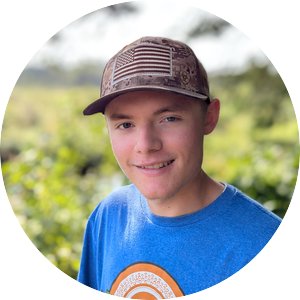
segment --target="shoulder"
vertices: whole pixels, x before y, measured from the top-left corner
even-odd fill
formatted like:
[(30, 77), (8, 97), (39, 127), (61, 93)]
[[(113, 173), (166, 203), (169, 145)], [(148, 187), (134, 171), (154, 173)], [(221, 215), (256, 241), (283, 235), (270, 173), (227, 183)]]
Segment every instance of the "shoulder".
[(220, 223), (225, 239), (226, 237), (224, 244), (228, 243), (227, 246), (231, 244), (234, 247), (237, 254), (244, 262), (251, 259), (264, 247), (276, 232), (281, 223), (281, 219), (258, 202), (236, 188), (230, 185), (227, 185), (227, 204), (225, 212), (219, 220), (218, 228), (220, 228)]
[(248, 207), (250, 212), (265, 216), (267, 218), (272, 219), (270, 220), (275, 220), (278, 222), (282, 221), (281, 220), (278, 216), (266, 208), (260, 203), (249, 196), (242, 192), (238, 189), (232, 186), (230, 187), (235, 190), (235, 199), (240, 202), (241, 205), (244, 205)]
[(126, 211), (133, 203), (138, 202), (134, 200), (140, 196), (135, 186), (131, 184), (132, 185), (123, 186), (116, 189), (112, 192), (106, 197), (102, 200), (101, 200), (92, 213), (89, 218), (89, 221), (98, 220), (96, 219), (102, 218), (107, 215), (119, 213), (122, 211)]
[(280, 218), (262, 205), (262, 204), (255, 200), (250, 197), (235, 187), (230, 185), (226, 187), (232, 190), (233, 194), (232, 201), (232, 205), (231, 209), (233, 209), (241, 222), (253, 227), (261, 230), (263, 229), (273, 231), (275, 231), (281, 222), (281, 218)]
[(133, 184), (120, 187), (114, 190), (105, 198), (98, 204), (104, 208), (111, 208), (123, 206), (127, 206), (132, 203), (135, 199), (140, 197), (140, 195), (138, 191), (135, 186)]

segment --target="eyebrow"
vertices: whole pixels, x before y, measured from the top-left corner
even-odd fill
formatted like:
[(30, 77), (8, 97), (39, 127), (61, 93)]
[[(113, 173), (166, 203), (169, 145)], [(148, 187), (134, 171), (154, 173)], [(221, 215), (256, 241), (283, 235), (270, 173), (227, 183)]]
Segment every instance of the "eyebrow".
[[(153, 116), (157, 116), (164, 113), (169, 112), (174, 112), (185, 111), (187, 110), (185, 106), (183, 105), (173, 104), (175, 105), (166, 106), (159, 109), (153, 112)], [(133, 119), (134, 117), (133, 115), (129, 115), (121, 113), (114, 113), (111, 115), (107, 117), (112, 120), (120, 120), (129, 119)]]
[(164, 107), (163, 107), (154, 112), (153, 115), (158, 115), (168, 112), (172, 112), (187, 111), (186, 106), (177, 104), (173, 104), (175, 105), (171, 105)]
[(131, 119), (134, 117), (130, 115), (126, 115), (121, 113), (113, 113), (112, 115), (108, 116), (109, 119), (114, 120), (120, 120), (127, 119)]

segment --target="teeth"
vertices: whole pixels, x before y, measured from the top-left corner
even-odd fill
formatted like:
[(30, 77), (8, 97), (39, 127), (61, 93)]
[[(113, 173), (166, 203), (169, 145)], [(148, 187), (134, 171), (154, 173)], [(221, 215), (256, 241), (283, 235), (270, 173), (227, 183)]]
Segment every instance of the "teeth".
[(173, 160), (165, 162), (163, 162), (158, 164), (147, 166), (141, 166), (141, 168), (146, 169), (157, 169), (162, 168), (167, 166), (173, 162)]

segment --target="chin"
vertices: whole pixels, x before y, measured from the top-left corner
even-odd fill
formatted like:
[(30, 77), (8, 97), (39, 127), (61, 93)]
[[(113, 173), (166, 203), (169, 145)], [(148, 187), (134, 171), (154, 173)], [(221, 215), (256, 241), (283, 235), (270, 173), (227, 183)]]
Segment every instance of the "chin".
[(162, 200), (160, 201), (170, 198), (173, 193), (169, 190), (166, 189), (166, 186), (160, 187), (152, 187), (147, 186), (147, 188), (145, 188), (137, 186), (137, 187), (139, 190), (147, 200)]

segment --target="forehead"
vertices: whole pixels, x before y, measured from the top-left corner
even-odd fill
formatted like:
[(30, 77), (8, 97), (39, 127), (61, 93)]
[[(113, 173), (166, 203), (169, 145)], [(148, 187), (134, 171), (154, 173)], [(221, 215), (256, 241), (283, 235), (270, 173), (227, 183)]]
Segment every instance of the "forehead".
[(161, 113), (165, 111), (194, 111), (197, 106), (200, 107), (199, 102), (202, 100), (197, 100), (192, 98), (181, 95), (175, 93), (162, 91), (163, 92), (155, 91), (134, 91), (121, 95), (117, 97), (108, 104), (105, 111), (105, 115), (110, 118), (117, 114), (124, 114), (132, 116), (143, 114), (157, 114)]

